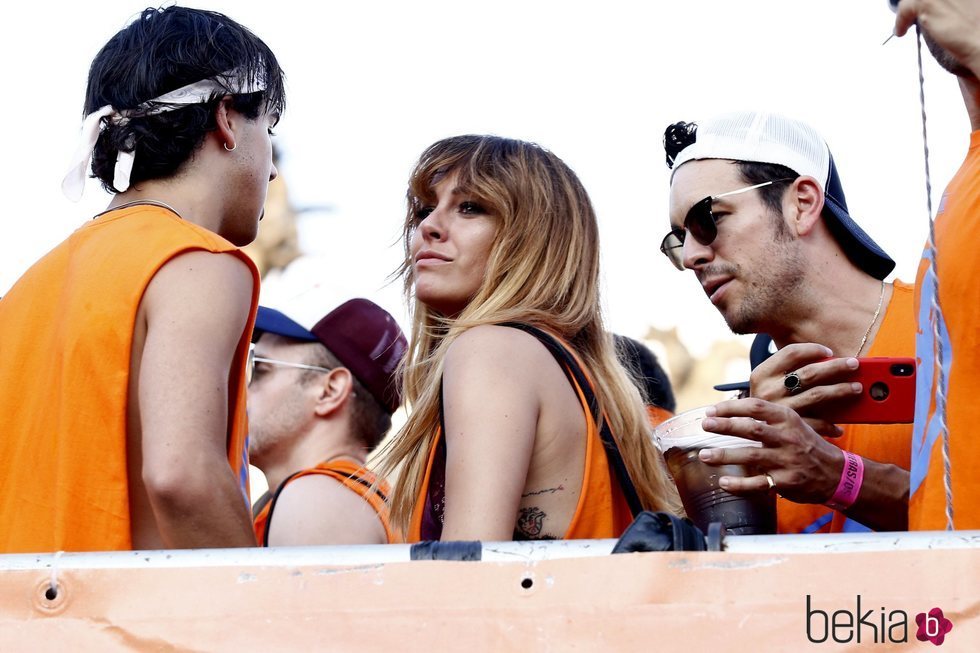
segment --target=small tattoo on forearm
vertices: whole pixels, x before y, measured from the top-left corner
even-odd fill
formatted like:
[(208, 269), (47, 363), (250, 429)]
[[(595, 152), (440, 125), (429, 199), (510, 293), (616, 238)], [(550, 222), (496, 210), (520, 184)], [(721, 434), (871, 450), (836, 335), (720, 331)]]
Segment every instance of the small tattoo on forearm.
[(524, 498), (544, 494), (552, 494), (559, 491), (563, 491), (565, 489), (562, 484), (558, 486), (553, 488), (549, 488), (536, 491), (532, 491), (521, 495), (523, 499)]

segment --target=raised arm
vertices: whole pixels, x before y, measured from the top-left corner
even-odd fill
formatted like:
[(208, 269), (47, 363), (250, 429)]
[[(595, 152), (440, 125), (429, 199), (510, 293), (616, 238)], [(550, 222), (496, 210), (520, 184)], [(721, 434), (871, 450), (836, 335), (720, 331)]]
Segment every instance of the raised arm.
[(946, 50), (961, 64), (967, 67), (975, 77), (980, 78), (980, 5), (974, 0), (901, 0), (896, 18), (895, 33), (901, 37), (917, 22), (933, 40)]
[(521, 496), (526, 483), (536, 434), (541, 400), (535, 369), (551, 360), (546, 350), (531, 336), (515, 329), (493, 326), (480, 326), (467, 331), (452, 344), (446, 358), (443, 382), (443, 391), (447, 452), (444, 524), (442, 539), (447, 540), (512, 540)]
[(244, 263), (232, 255), (196, 251), (177, 256), (158, 271), (145, 292), (142, 305), (146, 315), (147, 333), (140, 363), (138, 397), (142, 439), (142, 476), (157, 527), (166, 546), (176, 548), (255, 546), (250, 516), (236, 477), (228, 462), (227, 445), (229, 418), (229, 372), (235, 351), (246, 325), (252, 292), (252, 275)]

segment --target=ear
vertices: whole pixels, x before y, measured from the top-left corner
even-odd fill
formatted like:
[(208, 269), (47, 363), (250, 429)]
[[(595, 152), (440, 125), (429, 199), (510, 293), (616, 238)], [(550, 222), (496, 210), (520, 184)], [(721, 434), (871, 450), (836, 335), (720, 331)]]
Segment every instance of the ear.
[(824, 194), (818, 183), (814, 178), (807, 176), (801, 176), (795, 180), (784, 197), (784, 202), (789, 202), (789, 206), (784, 208), (784, 213), (797, 235), (802, 236), (808, 235), (821, 222), (821, 214), (824, 203)]
[(241, 119), (241, 115), (234, 111), (231, 105), (231, 98), (226, 96), (219, 103), (215, 111), (216, 129), (214, 134), (218, 142), (219, 147), (223, 147), (227, 150), (232, 150), (237, 147), (237, 139), (236, 134), (239, 127), (238, 123)]
[(347, 368), (339, 367), (332, 370), (324, 375), (318, 389), (318, 395), (314, 409), (316, 415), (322, 417), (328, 417), (346, 405), (353, 394), (353, 378), (351, 373)]

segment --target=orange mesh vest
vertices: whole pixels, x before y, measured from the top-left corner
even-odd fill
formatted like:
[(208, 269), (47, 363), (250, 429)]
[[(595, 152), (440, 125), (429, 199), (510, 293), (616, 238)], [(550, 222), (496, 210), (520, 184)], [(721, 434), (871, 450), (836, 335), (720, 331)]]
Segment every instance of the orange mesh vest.
[[(843, 449), (879, 463), (893, 464), (906, 470), (910, 468), (912, 424), (853, 424), (841, 426), (845, 432), (839, 437), (827, 440)], [(893, 294), (882, 320), (879, 330), (867, 353), (868, 357), (912, 357), (915, 350), (915, 325), (913, 309), (913, 287), (895, 280)], [(824, 505), (800, 504), (778, 497), (777, 502), (778, 533), (855, 532), (871, 530)]]
[(244, 367), (257, 304), (259, 277), (253, 263), (230, 242), (159, 207), (139, 205), (106, 213), (86, 224), (32, 266), (0, 302), (0, 528), (0, 553), (132, 549), (127, 464), (127, 400), (134, 324), (144, 291), (156, 272), (172, 258), (191, 249), (236, 255), (252, 269), (254, 280), (251, 313), (230, 371), (228, 461), (240, 482), (245, 502), (248, 495)]
[(273, 496), (266, 496), (261, 504), (257, 503), (257, 513), (254, 518), (254, 528), (258, 542), (263, 546), (268, 546), (268, 527), (277, 499), (285, 487), (292, 481), (303, 476), (322, 475), (332, 478), (363, 498), (376, 512), (384, 528), (388, 543), (399, 543), (401, 539), (394, 528), (390, 523), (387, 505), (387, 497), (390, 492), (387, 482), (378, 480), (372, 472), (357, 464), (347, 460), (334, 460), (320, 463), (316, 467), (300, 471), (287, 478), (276, 490)]
[[(613, 472), (594, 417), (583, 389), (574, 378), (569, 378), (585, 413), (587, 425), (585, 463), (581, 490), (574, 514), (561, 539), (597, 539), (618, 538), (634, 519), (620, 483)], [(445, 444), (441, 427), (430, 449), (421, 491), (413, 511), (407, 542), (438, 539), (441, 533), (445, 463)], [(566, 343), (558, 342), (584, 372), (584, 366)], [(560, 364), (567, 368), (567, 364), (559, 359)], [(586, 371), (586, 380), (592, 385)]]

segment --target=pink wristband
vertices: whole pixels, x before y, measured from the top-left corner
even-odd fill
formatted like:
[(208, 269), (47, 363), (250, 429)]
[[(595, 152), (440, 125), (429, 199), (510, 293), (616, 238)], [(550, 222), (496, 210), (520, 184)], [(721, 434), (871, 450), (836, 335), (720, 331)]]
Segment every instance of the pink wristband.
[(863, 482), (864, 468), (863, 458), (848, 451), (843, 451), (844, 463), (840, 481), (833, 496), (825, 505), (837, 511), (847, 510), (856, 500)]

